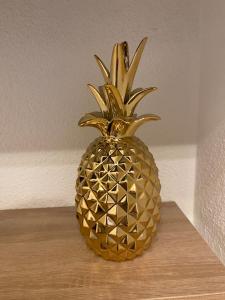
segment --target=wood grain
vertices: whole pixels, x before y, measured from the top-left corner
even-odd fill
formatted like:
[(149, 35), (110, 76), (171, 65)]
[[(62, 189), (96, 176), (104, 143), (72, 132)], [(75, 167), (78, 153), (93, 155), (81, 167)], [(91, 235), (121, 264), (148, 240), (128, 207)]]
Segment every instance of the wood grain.
[(106, 261), (94, 255), (86, 246), (83, 239), (79, 234), (77, 222), (74, 216), (74, 211), (72, 207), (60, 208), (34, 209), (0, 211), (0, 299), (14, 299), (18, 300), (35, 299), (116, 299), (150, 299), (154, 300), (183, 299), (215, 300), (220, 299), (225, 299), (225, 269), (181, 212), (173, 202), (162, 204), (162, 219), (157, 236), (152, 246), (143, 256), (131, 261), (120, 263)]

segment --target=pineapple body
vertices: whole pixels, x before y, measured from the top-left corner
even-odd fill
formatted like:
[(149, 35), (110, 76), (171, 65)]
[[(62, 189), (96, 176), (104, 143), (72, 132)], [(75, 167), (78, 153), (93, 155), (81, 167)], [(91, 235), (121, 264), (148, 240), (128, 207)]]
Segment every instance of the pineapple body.
[(144, 249), (148, 248), (156, 231), (156, 227), (160, 217), (159, 213), (160, 197), (160, 184), (158, 176), (158, 171), (152, 155), (145, 144), (138, 138), (133, 136), (118, 139), (114, 138), (99, 137), (90, 144), (82, 158), (79, 169), (76, 185), (77, 194), (76, 197), (76, 213), (80, 226), (80, 231), (85, 238), (88, 245), (97, 254), (106, 259), (120, 261), (131, 259), (142, 253)]

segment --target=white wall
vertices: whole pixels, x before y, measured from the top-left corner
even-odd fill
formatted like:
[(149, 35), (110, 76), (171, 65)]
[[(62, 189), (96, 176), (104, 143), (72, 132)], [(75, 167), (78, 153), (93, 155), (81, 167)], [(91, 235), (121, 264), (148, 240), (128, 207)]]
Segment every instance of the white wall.
[(195, 223), (200, 231), (220, 258), (225, 264), (225, 58), (225, 1), (210, 1), (209, 0), (201, 2), (201, 21), (200, 25), (201, 47), (201, 65), (200, 88), (199, 142), (198, 149), (197, 179), (196, 188), (195, 219)]
[(159, 92), (148, 96), (139, 107), (138, 113), (149, 111), (161, 115), (162, 121), (146, 125), (137, 133), (151, 148), (159, 166), (162, 185), (163, 200), (175, 200), (192, 220), (194, 195), (195, 163), (198, 105), (199, 56), (198, 24), (199, 20), (199, 1), (191, 0), (143, 0), (139, 1), (133, 0), (114, 1), (106, 0), (65, 1), (61, 0), (41, 1), (32, 1), (17, 0), (19, 1), (0, 1), (0, 151), (0, 209), (30, 207), (68, 205), (73, 204), (75, 171), (82, 153), (88, 144), (97, 134), (94, 129), (80, 129), (76, 124), (83, 113), (97, 109), (95, 102), (86, 89), (86, 82), (101, 83), (102, 79), (93, 58), (93, 53), (97, 53), (109, 64), (113, 43), (126, 39), (130, 42), (131, 54), (144, 35), (151, 38), (145, 50), (136, 81), (136, 86), (159, 86)]

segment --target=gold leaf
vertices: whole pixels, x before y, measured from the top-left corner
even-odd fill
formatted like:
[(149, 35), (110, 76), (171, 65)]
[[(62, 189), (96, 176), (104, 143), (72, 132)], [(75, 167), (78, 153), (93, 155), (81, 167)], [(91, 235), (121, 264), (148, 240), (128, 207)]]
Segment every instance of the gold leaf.
[(106, 83), (110, 83), (110, 73), (106, 66), (105, 65), (100, 58), (96, 55), (94, 55), (95, 58), (97, 62), (103, 76)]
[(106, 92), (108, 96), (109, 102), (111, 103), (111, 107), (113, 115), (113, 117), (122, 116), (124, 115), (124, 105), (120, 94), (118, 90), (115, 86), (111, 85), (105, 85), (104, 87)]
[(158, 89), (155, 87), (149, 87), (151, 88), (142, 89), (138, 89), (136, 93), (132, 94), (132, 96), (130, 97), (125, 105), (126, 114), (127, 116), (131, 116), (134, 112), (135, 109), (137, 105), (143, 98), (144, 97), (149, 93), (154, 91)]
[(162, 119), (157, 115), (153, 114), (145, 114), (147, 115), (142, 115), (130, 122), (130, 124), (126, 132), (126, 136), (130, 136), (134, 135), (134, 134), (138, 128), (140, 126), (144, 123), (148, 121), (154, 121)]
[(80, 119), (79, 123), (78, 123), (80, 127), (87, 126), (94, 127), (100, 130), (103, 136), (106, 136), (107, 134), (107, 130), (109, 122), (107, 119), (103, 118), (101, 113), (97, 112), (93, 112), (85, 115)]
[(131, 90), (134, 78), (140, 61), (145, 45), (147, 41), (147, 37), (145, 37), (140, 43), (136, 51), (132, 60), (127, 74), (128, 78), (127, 90), (126, 93), (129, 94)]
[(104, 99), (102, 97), (98, 90), (91, 84), (88, 84), (88, 86), (96, 100), (104, 116), (107, 114), (108, 110), (107, 106)]

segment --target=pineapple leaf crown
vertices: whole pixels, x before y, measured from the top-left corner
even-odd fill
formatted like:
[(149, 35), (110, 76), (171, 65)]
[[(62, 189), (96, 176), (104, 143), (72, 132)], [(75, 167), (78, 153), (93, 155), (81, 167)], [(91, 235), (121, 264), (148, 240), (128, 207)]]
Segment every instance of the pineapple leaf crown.
[(95, 98), (100, 108), (101, 112), (96, 112), (88, 113), (80, 119), (79, 124), (81, 126), (90, 126), (95, 127), (100, 130), (103, 136), (110, 137), (118, 137), (132, 136), (140, 125), (148, 121), (159, 120), (159, 116), (153, 114), (149, 114), (138, 116), (133, 113), (136, 107), (143, 97), (157, 89), (156, 87), (143, 88), (139, 88), (132, 90), (133, 81), (147, 40), (145, 37), (140, 43), (130, 63), (129, 61), (128, 42), (124, 42), (115, 44), (113, 49), (111, 61), (110, 72), (100, 58), (96, 54), (95, 57), (97, 62), (106, 83), (97, 89), (94, 85), (88, 84), (89, 89)]

